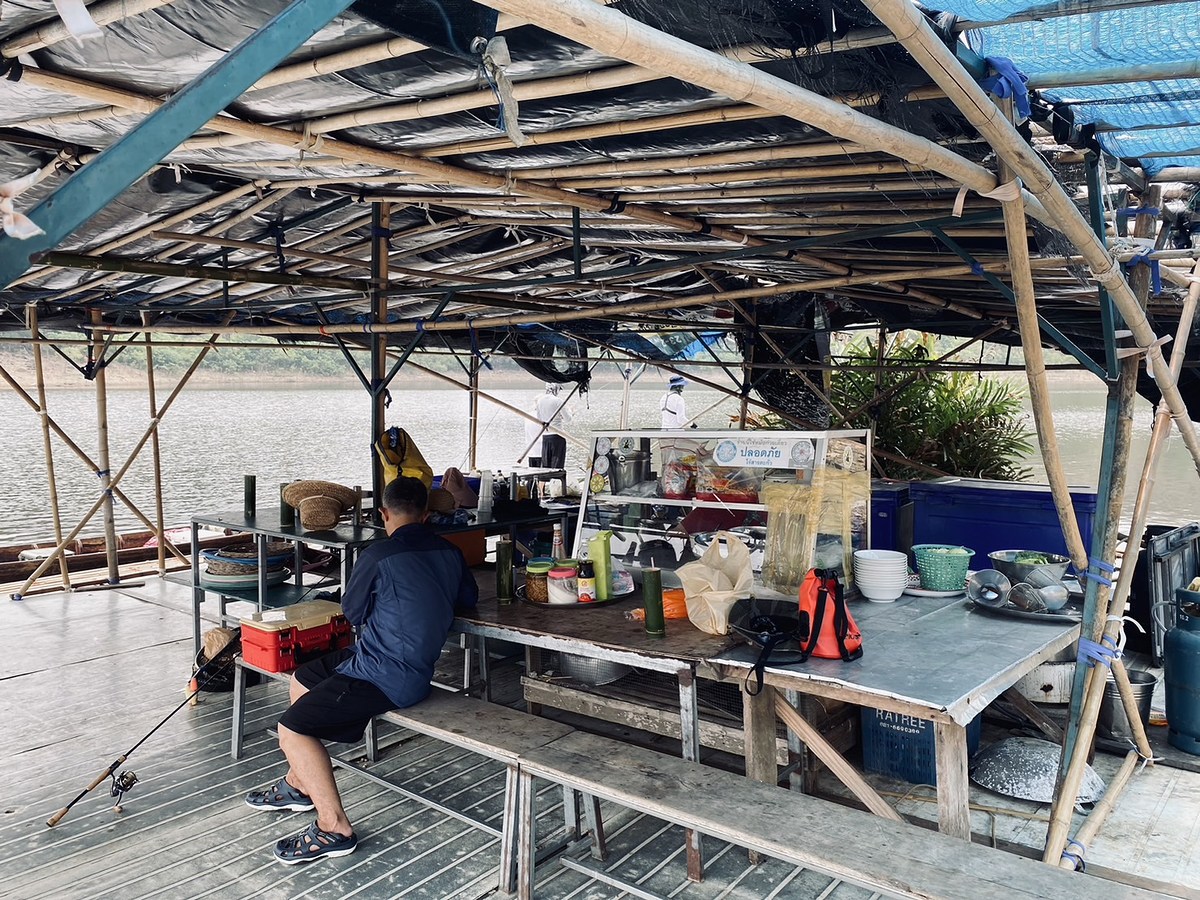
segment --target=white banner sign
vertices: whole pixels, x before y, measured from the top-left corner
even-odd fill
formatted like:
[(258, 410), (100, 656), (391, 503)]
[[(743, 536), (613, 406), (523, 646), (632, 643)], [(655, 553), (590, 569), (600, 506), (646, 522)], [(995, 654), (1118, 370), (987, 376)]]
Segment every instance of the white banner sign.
[(780, 439), (756, 436), (725, 439), (719, 440), (714, 450), (714, 464), (724, 467), (740, 467), (797, 469), (811, 468), (815, 455), (815, 448), (812, 439)]

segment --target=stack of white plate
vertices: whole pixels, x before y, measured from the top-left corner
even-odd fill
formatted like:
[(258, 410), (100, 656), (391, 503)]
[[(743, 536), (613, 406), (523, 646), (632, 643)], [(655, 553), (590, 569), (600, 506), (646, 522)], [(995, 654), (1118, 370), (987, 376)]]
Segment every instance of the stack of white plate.
[(891, 602), (899, 598), (904, 592), (908, 584), (908, 563), (907, 554), (896, 551), (867, 549), (855, 551), (853, 561), (855, 585), (865, 598), (877, 602)]

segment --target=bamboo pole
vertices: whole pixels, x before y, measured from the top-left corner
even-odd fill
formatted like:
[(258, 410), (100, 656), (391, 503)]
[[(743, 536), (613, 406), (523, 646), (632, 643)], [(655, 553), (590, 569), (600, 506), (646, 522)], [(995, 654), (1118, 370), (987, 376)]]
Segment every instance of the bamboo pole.
[[(0, 45), (0, 56), (11, 59), (75, 37), (69, 32), (62, 18), (55, 17), (43, 23), (25, 29), (10, 37)], [(132, 17), (168, 4), (172, 0), (106, 0), (86, 7), (94, 23), (101, 26)]]
[[(1043, 860), (1052, 864), (1060, 858), (1069, 826), (1070, 810), (1077, 796), (1086, 758), (1090, 736), (1094, 730), (1103, 691), (1104, 681), (1093, 667), (1087, 674), (1083, 712), (1076, 747), (1060, 789), (1060, 801), (1052, 812), (1052, 818)], [(1171, 416), (1164, 403), (1160, 401), (1140, 480), (1126, 547), (1139, 547), (1144, 534), (1149, 504), (1161, 451), (1170, 428)], [(1173, 377), (1182, 368), (1197, 304), (1200, 300), (1200, 283), (1190, 290), (1184, 305), (1169, 367)], [(1122, 615), (1133, 577), (1134, 565), (1126, 564), (1121, 567), (1117, 582), (1110, 596), (1108, 610), (1109, 617), (1118, 617)], [(1117, 632), (1111, 618), (1105, 622), (1105, 632), (1111, 636)], [(1135, 712), (1129, 723), (1140, 725), (1140, 716)], [(1072, 798), (1067, 803), (1063, 797)], [(1196, 268), (1200, 273), (1200, 261)]]
[[(1024, 201), (1019, 197), (1002, 205), (1017, 316), (1037, 436), (1054, 504), (1068, 551), (1077, 572), (1086, 572), (1089, 567), (1088, 552), (1080, 531), (1062, 462), (1050, 402), (1050, 391), (1046, 373), (1032, 272), (1030, 267)], [(1007, 165), (1002, 162), (1001, 171), (1006, 180), (1012, 175)]]
[[(151, 441), (153, 471), (155, 494), (155, 511), (158, 573), (160, 577), (166, 574), (166, 554), (164, 524), (163, 491), (162, 487), (160, 437), (159, 432), (155, 428)], [(151, 421), (158, 421), (159, 415), (156, 394), (156, 384), (154, 366), (152, 334), (148, 332), (144, 335), (147, 378), (147, 394)], [(143, 324), (149, 324), (149, 313), (142, 312)]]
[[(1130, 780), (1139, 762), (1139, 753), (1131, 750), (1126, 756), (1121, 767), (1108, 786), (1102, 799), (1095, 805), (1077, 833), (1074, 842), (1080, 846), (1074, 853), (1082, 860), (1087, 846), (1098, 833), (1109, 815), (1115, 808), (1120, 797)], [(1058, 861), (1059, 868), (1074, 870), (1076, 865), (1074, 860), (1062, 857)]]
[[(94, 335), (92, 348), (89, 354), (89, 361), (95, 365), (94, 373), (97, 437), (97, 458), (100, 468), (97, 474), (100, 481), (103, 520), (109, 584), (119, 584), (120, 576), (117, 553), (119, 548), (115, 524), (114, 508), (110, 488), (111, 483), (107, 399), (105, 346), (99, 335)], [(91, 312), (91, 322), (95, 323), (102, 320), (102, 313), (94, 308)]]
[(1175, 378), (1161, 351), (1159, 340), (1116, 263), (1037, 153), (1029, 147), (962, 67), (952, 53), (933, 32), (923, 14), (905, 0), (864, 0), (865, 4), (885, 24), (1003, 159), (1009, 163), (1028, 189), (1042, 202), (1052, 224), (1077, 246), (1100, 285), (1106, 289), (1121, 312), (1138, 347), (1145, 350), (1148, 365), (1200, 474), (1200, 442)]
[[(51, 429), (59, 438), (87, 467), (93, 474), (100, 469), (91, 458), (47, 412), (46, 421)], [(14, 392), (37, 414), (42, 415), (42, 409), (37, 402), (1, 364), (0, 367), (0, 380), (5, 381)], [(112, 492), (147, 528), (153, 530), (155, 526), (119, 488), (112, 486)], [(190, 560), (172, 545), (167, 548), (179, 559), (190, 564)], [(69, 535), (62, 543), (63, 548), (73, 540), (74, 535)]]
[[(43, 360), (36, 303), (29, 303), (27, 307), (27, 323), (32, 337), (35, 341), (33, 352), (35, 379), (43, 441), (43, 449), (47, 473), (49, 496), (55, 540), (56, 544), (61, 544), (63, 540), (55, 467), (47, 409), (47, 396), (44, 377)], [(68, 592), (72, 589), (68, 567), (68, 560), (64, 553), (59, 565), (63, 589)]]
[[(180, 379), (159, 411), (159, 418), (152, 421), (116, 475), (110, 476), (107, 470), (107, 446), (104, 454), (98, 458), (105, 468), (96, 470), (101, 480), (102, 490), (98, 500), (75, 528), (34, 571), (15, 594), (20, 596), (37, 580), (62, 553), (68, 543), (74, 539), (106, 501), (111, 508), (112, 497), (118, 485), (165, 414), (213, 347), (218, 336), (213, 335), (209, 342), (205, 343), (188, 369)], [(106, 533), (106, 544), (114, 548), (109, 560), (109, 584), (119, 583), (119, 570), (114, 577), (116, 539), (114, 533), (110, 544)], [(191, 562), (171, 544), (172, 552), (181, 559)], [(138, 516), (153, 530), (156, 526), (137, 511)], [(98, 317), (101, 313), (94, 309), (93, 316)], [(106, 443), (106, 431), (101, 443)], [(0, 373), (7, 375), (0, 366)]]

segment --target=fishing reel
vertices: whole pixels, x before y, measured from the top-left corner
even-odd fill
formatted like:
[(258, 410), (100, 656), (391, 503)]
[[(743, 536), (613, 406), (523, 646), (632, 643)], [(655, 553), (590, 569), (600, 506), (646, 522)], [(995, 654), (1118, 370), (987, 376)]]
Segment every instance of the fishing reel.
[(123, 810), (121, 803), (124, 794), (131, 790), (139, 780), (133, 771), (125, 771), (113, 775), (109, 793), (114, 799), (113, 811), (120, 814)]

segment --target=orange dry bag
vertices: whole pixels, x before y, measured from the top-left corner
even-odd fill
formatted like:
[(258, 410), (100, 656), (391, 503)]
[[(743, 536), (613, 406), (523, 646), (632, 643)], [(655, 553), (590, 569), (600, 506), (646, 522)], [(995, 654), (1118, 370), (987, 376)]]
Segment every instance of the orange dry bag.
[(802, 621), (806, 613), (811, 626), (808, 639), (802, 645), (803, 652), (814, 657), (849, 661), (862, 656), (862, 639), (861, 634), (846, 605), (842, 587), (834, 570), (812, 569), (807, 574), (799, 590), (799, 608)]

